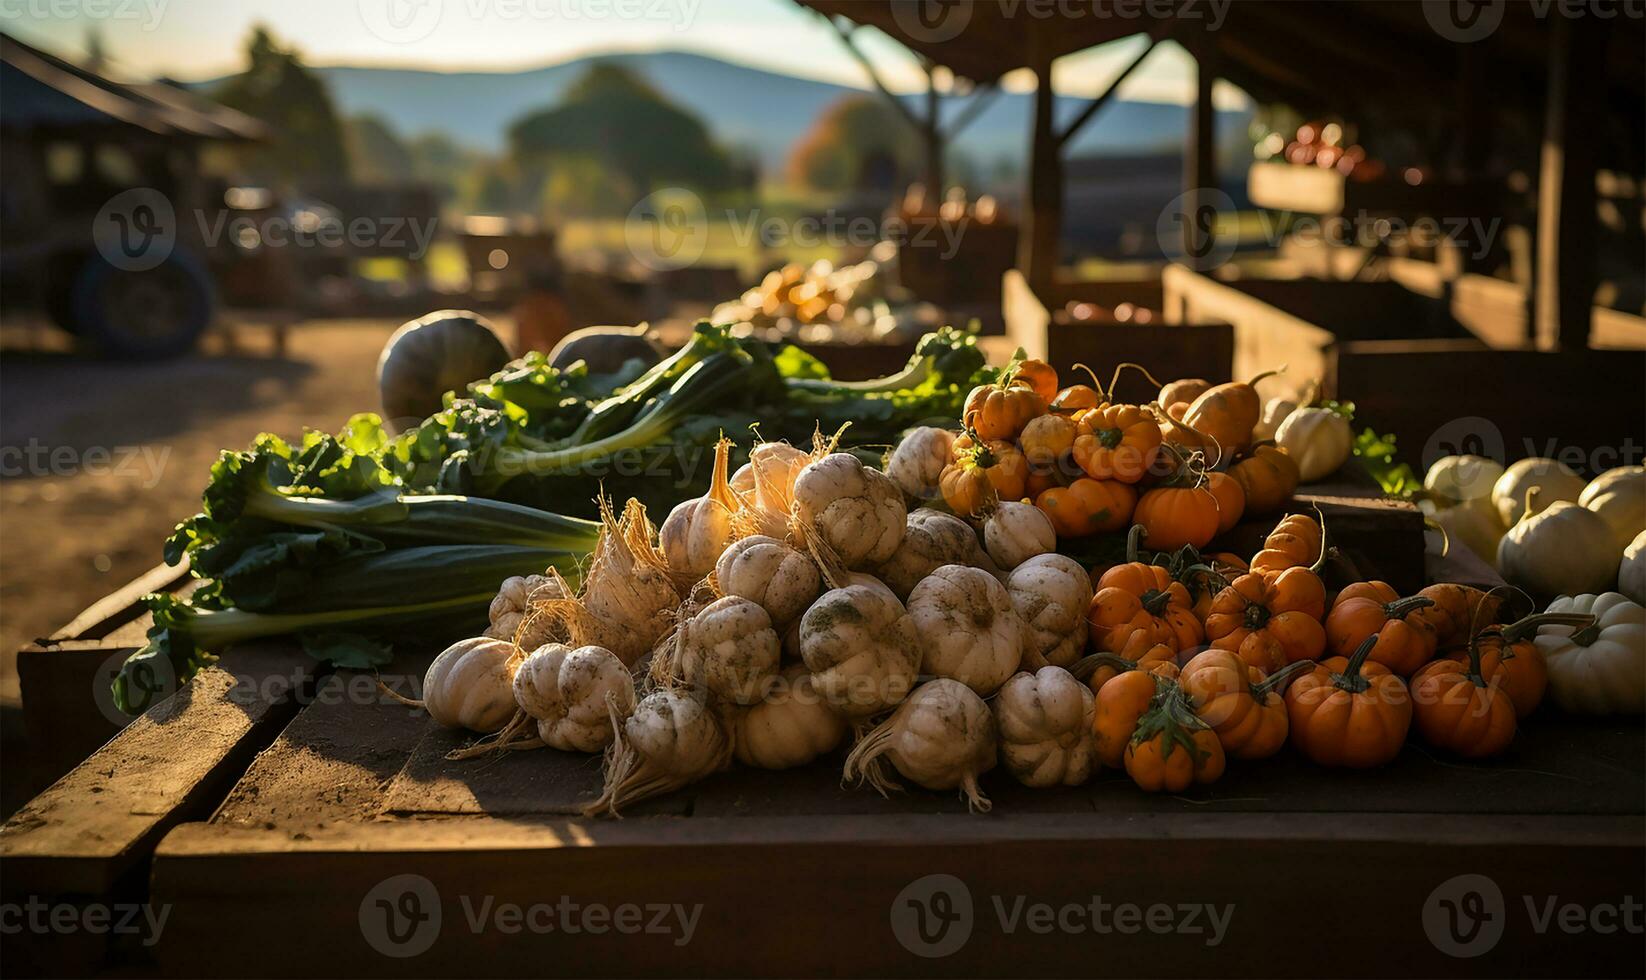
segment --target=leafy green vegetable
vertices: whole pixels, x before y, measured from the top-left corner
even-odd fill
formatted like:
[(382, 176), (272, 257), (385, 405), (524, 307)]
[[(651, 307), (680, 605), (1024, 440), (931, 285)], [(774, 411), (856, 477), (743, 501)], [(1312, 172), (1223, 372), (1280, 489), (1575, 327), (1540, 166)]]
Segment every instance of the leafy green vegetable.
[(1369, 427), (1362, 430), (1356, 438), (1353, 449), (1354, 457), (1363, 470), (1378, 484), (1385, 494), (1406, 499), (1422, 489), (1422, 481), (1408, 464), (1394, 461), (1397, 450), (1395, 435), (1391, 434), (1381, 436)]
[(683, 350), (647, 369), (637, 362), (615, 376), (592, 376), (581, 363), (559, 371), (536, 353), (445, 398), (442, 410), (409, 431), (391, 437), (375, 414), (356, 415), (337, 436), (310, 431), (295, 445), (265, 433), (244, 452), (224, 452), (212, 468), (201, 513), (181, 523), (165, 543), (167, 561), (188, 557), (195, 575), (209, 580), (185, 602), (163, 596), (149, 597), (156, 621), (147, 646), (129, 659), (115, 683), (116, 701), (126, 711), (145, 707), (163, 673), (184, 679), (229, 644), (264, 635), (295, 632), (313, 655), (345, 666), (382, 663), (394, 636), (414, 626), (420, 638), (484, 625), (486, 606), (504, 578), (557, 567), (571, 580), (598, 538), (599, 525), (574, 513), (593, 514), (596, 495), (633, 496), (659, 511), (707, 486), (712, 447), (722, 432), (738, 435), (758, 423), (762, 437), (805, 444), (817, 427), (829, 433), (848, 425), (847, 446), (890, 445), (912, 424), (957, 417), (971, 387), (995, 380), (971, 333), (945, 328), (922, 339), (907, 368), (892, 377), (859, 383), (834, 382), (822, 364), (801, 350), (733, 336), (730, 328), (701, 323)]

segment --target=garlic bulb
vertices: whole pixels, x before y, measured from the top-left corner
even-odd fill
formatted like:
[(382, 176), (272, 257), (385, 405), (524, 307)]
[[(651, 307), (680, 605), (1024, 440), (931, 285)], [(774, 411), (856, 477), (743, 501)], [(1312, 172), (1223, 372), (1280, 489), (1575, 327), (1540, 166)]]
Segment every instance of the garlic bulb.
[(613, 704), (622, 718), (632, 712), (636, 702), (633, 680), (628, 670), (611, 651), (591, 645), (575, 649), (552, 642), (539, 647), (522, 661), (513, 679), (513, 695), (518, 707), (534, 720), (541, 742), (554, 749), (591, 753), (602, 750), (615, 737), (609, 714)]

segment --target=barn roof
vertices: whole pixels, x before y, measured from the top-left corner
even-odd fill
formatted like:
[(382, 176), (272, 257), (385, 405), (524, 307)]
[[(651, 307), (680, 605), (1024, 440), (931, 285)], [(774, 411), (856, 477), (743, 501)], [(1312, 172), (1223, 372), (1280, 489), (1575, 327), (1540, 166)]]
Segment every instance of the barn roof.
[[(1486, 72), (1493, 95), (1510, 100), (1523, 95), (1542, 105), (1552, 26), (1560, 14), (1543, 6), (1523, 3), (1476, 4), (1488, 18), (1502, 18), (1479, 40), (1459, 41), (1477, 26), (1435, 21), (1456, 5), (1380, 0), (1336, 0), (1330, 3), (1301, 3), (1278, 0), (1079, 0), (796, 0), (805, 7), (877, 28), (918, 54), (976, 82), (991, 82), (1012, 71), (1140, 33), (1153, 33), (1214, 54), (1217, 73), (1263, 101), (1285, 102), (1304, 112), (1339, 111), (1376, 103), (1384, 115), (1403, 108), (1414, 116), (1435, 109), (1471, 70)], [(1603, 25), (1612, 37), (1605, 69), (1611, 111), (1637, 119), (1646, 93), (1646, 24), (1639, 18), (1614, 16)]]
[(164, 83), (123, 84), (35, 48), (4, 34), (0, 34), (0, 128), (10, 132), (63, 132), (104, 129), (207, 140), (258, 141), (269, 138), (270, 128), (261, 121)]

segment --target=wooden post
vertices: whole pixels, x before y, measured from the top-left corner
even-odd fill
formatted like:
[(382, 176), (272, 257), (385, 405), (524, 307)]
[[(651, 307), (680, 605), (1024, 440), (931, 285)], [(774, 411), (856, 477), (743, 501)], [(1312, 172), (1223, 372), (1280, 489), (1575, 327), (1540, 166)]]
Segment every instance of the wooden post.
[(928, 195), (941, 204), (945, 189), (944, 145), (945, 141), (940, 124), (940, 96), (936, 87), (936, 65), (928, 62), (926, 66), (927, 82), (925, 122), (922, 131), (926, 160), (926, 171), (925, 178)]
[(1061, 220), (1063, 201), (1063, 175), (1060, 143), (1054, 120), (1054, 93), (1052, 81), (1052, 58), (1046, 46), (1031, 38), (1031, 66), (1037, 80), (1032, 128), (1026, 211), (1019, 246), (1019, 266), (1026, 272), (1031, 288), (1047, 303), (1060, 259)]
[(1538, 349), (1584, 349), (1588, 344), (1596, 279), (1594, 242), (1596, 222), (1596, 134), (1603, 131), (1599, 114), (1605, 94), (1602, 70), (1606, 34), (1602, 23), (1591, 17), (1574, 18), (1559, 16), (1550, 18), (1550, 51), (1545, 126), (1540, 162), (1532, 339)]
[(1210, 192), (1218, 188), (1218, 177), (1215, 149), (1215, 106), (1211, 94), (1216, 75), (1213, 44), (1210, 38), (1202, 37), (1191, 48), (1196, 70), (1196, 93), (1184, 155), (1184, 181), (1187, 194), (1183, 232), (1184, 260), (1198, 271), (1206, 271), (1209, 266), (1207, 256), (1212, 247), (1212, 230), (1202, 218), (1206, 215), (1216, 216)]

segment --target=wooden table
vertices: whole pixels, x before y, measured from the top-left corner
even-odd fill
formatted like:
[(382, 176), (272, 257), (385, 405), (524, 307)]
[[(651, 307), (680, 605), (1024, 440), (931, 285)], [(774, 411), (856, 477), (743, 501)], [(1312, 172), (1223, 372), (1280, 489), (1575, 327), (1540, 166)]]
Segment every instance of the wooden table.
[[(734, 770), (637, 807), (622, 821), (577, 815), (598, 792), (599, 760), (544, 750), (457, 764), (443, 756), (464, 740), (381, 695), (369, 675), (323, 671), (291, 642), (240, 646), (79, 765), (0, 828), (0, 890), (9, 904), (146, 906), (166, 919), (157, 937), (30, 931), (6, 937), (9, 972), (223, 975), (860, 974), (1228, 975), (1556, 975), (1636, 973), (1646, 954), (1641, 932), (1538, 930), (1545, 917), (1611, 926), (1610, 909), (1628, 901), (1638, 928), (1646, 867), (1646, 737), (1639, 722), (1562, 718), (1549, 707), (1528, 723), (1509, 754), (1488, 764), (1459, 764), (1413, 743), (1391, 767), (1363, 773), (1323, 770), (1287, 753), (1259, 765), (1235, 765), (1219, 783), (1182, 796), (1147, 796), (1114, 770), (1075, 790), (1026, 791), (997, 770), (983, 780), (995, 811), (971, 816), (957, 796), (916, 790), (889, 798), (839, 786), (839, 757), (785, 774)], [(436, 651), (404, 654), (382, 676), (404, 691)], [(1488, 923), (1457, 959), (1435, 945), (1481, 921)], [(1375, 548), (1375, 520), (1356, 534)]]

